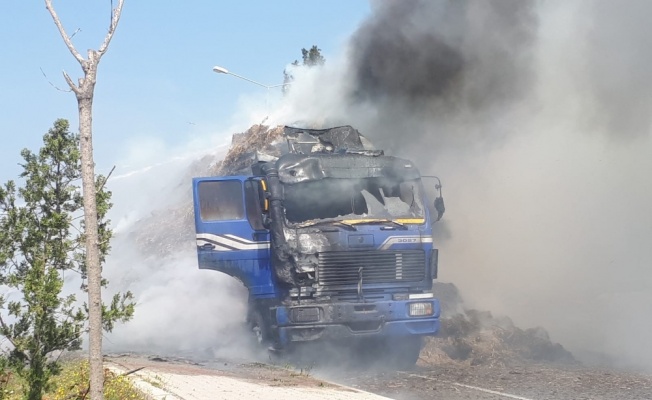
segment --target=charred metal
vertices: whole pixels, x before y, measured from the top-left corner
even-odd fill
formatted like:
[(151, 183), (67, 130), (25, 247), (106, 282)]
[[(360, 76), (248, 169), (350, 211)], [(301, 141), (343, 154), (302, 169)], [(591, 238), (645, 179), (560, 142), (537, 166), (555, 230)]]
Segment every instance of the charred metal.
[(269, 186), (269, 212), (272, 256), (276, 261), (274, 269), (278, 280), (288, 285), (290, 298), (312, 297), (324, 291), (318, 279), (320, 255), (328, 252), (367, 248), (371, 251), (376, 244), (373, 235), (351, 234), (344, 241), (340, 230), (355, 232), (359, 229), (346, 220), (368, 219), (372, 223), (377, 222), (387, 225), (384, 229), (407, 229), (395, 219), (425, 219), (425, 207), (422, 202), (420, 174), (410, 161), (390, 156), (385, 156), (382, 151), (372, 149), (368, 141), (356, 130), (349, 126), (323, 130), (315, 130), (286, 127), (284, 136), (288, 144), (288, 152), (274, 160), (260, 163), (253, 167), (253, 171), (265, 177)]
[[(431, 212), (425, 201), (426, 197), (419, 172), (409, 160), (388, 156), (376, 149), (350, 125), (324, 130), (289, 128), (275, 128), (273, 140), (258, 140), (249, 136), (241, 139), (230, 161), (238, 174), (193, 179), (197, 249), (200, 268), (220, 271), (240, 279), (248, 289), (250, 297), (247, 320), (259, 341), (280, 350), (300, 341), (401, 337), (400, 343), (408, 344), (409, 351), (399, 351), (403, 362), (413, 365), (419, 355), (421, 337), (434, 334), (439, 328), (439, 304), (432, 294), (433, 276), (437, 269), (437, 253), (432, 244)], [(252, 174), (242, 173), (242, 167), (251, 161)], [(440, 201), (434, 212), (443, 213), (443, 202)], [(441, 186), (438, 180), (435, 189), (441, 194)]]

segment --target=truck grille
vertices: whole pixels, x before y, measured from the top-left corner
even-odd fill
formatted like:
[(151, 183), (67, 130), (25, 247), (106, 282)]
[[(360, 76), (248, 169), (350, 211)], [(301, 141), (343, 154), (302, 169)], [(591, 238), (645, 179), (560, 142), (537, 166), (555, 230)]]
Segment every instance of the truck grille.
[(425, 278), (425, 253), (421, 250), (387, 251), (377, 251), (358, 251), (324, 252), (318, 254), (318, 265), (317, 278), (320, 285), (350, 285), (359, 283), (359, 271), (362, 266), (362, 274), (363, 284), (376, 283), (409, 282), (419, 282)]

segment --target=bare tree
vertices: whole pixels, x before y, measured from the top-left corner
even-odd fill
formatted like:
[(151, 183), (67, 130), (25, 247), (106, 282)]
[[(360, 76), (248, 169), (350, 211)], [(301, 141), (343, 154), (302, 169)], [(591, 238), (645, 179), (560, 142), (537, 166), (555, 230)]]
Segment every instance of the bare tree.
[(45, 4), (68, 49), (81, 66), (84, 76), (75, 84), (68, 74), (64, 71), (64, 78), (77, 98), (79, 114), (79, 127), (83, 194), (84, 220), (86, 232), (86, 264), (88, 284), (90, 388), (90, 399), (95, 400), (101, 400), (103, 396), (102, 324), (102, 308), (101, 293), (102, 279), (99, 247), (95, 176), (93, 156), (92, 135), (92, 110), (94, 91), (97, 79), (97, 68), (101, 58), (106, 52), (117, 27), (122, 11), (124, 0), (118, 0), (117, 7), (111, 10), (111, 19), (109, 28), (103, 42), (98, 50), (89, 49), (86, 59), (77, 51), (52, 5), (52, 0), (45, 0)]

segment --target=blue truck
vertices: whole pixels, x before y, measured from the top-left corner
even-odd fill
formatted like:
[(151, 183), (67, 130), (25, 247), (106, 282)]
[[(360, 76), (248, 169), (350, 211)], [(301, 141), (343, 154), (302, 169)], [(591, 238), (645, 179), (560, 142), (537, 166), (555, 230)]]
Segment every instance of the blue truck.
[(382, 345), (399, 367), (408, 367), (417, 361), (424, 337), (438, 332), (440, 310), (438, 301), (432, 293), (433, 281), (437, 276), (438, 250), (433, 246), (432, 225), (444, 212), (441, 185), (437, 184), (438, 193), (432, 211), (428, 205), (420, 173), (411, 161), (387, 155), (371, 147), (367, 139), (351, 126), (344, 126), (322, 130), (285, 127), (278, 157), (252, 162), (250, 174), (242, 175), (193, 178), (193, 191), (199, 268), (220, 271), (240, 280), (249, 291), (248, 323), (258, 342), (275, 351), (291, 349), (301, 343), (320, 341)]

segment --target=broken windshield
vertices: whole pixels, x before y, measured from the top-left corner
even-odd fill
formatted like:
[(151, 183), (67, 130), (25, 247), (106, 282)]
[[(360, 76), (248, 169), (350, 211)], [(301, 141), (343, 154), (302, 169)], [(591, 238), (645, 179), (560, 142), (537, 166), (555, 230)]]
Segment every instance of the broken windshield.
[(420, 180), (401, 180), (386, 178), (340, 179), (329, 178), (284, 186), (284, 197), (285, 213), (287, 220), (290, 224), (298, 224), (305, 226), (325, 220), (339, 221), (344, 220), (382, 220), (423, 219), (424, 215)]

